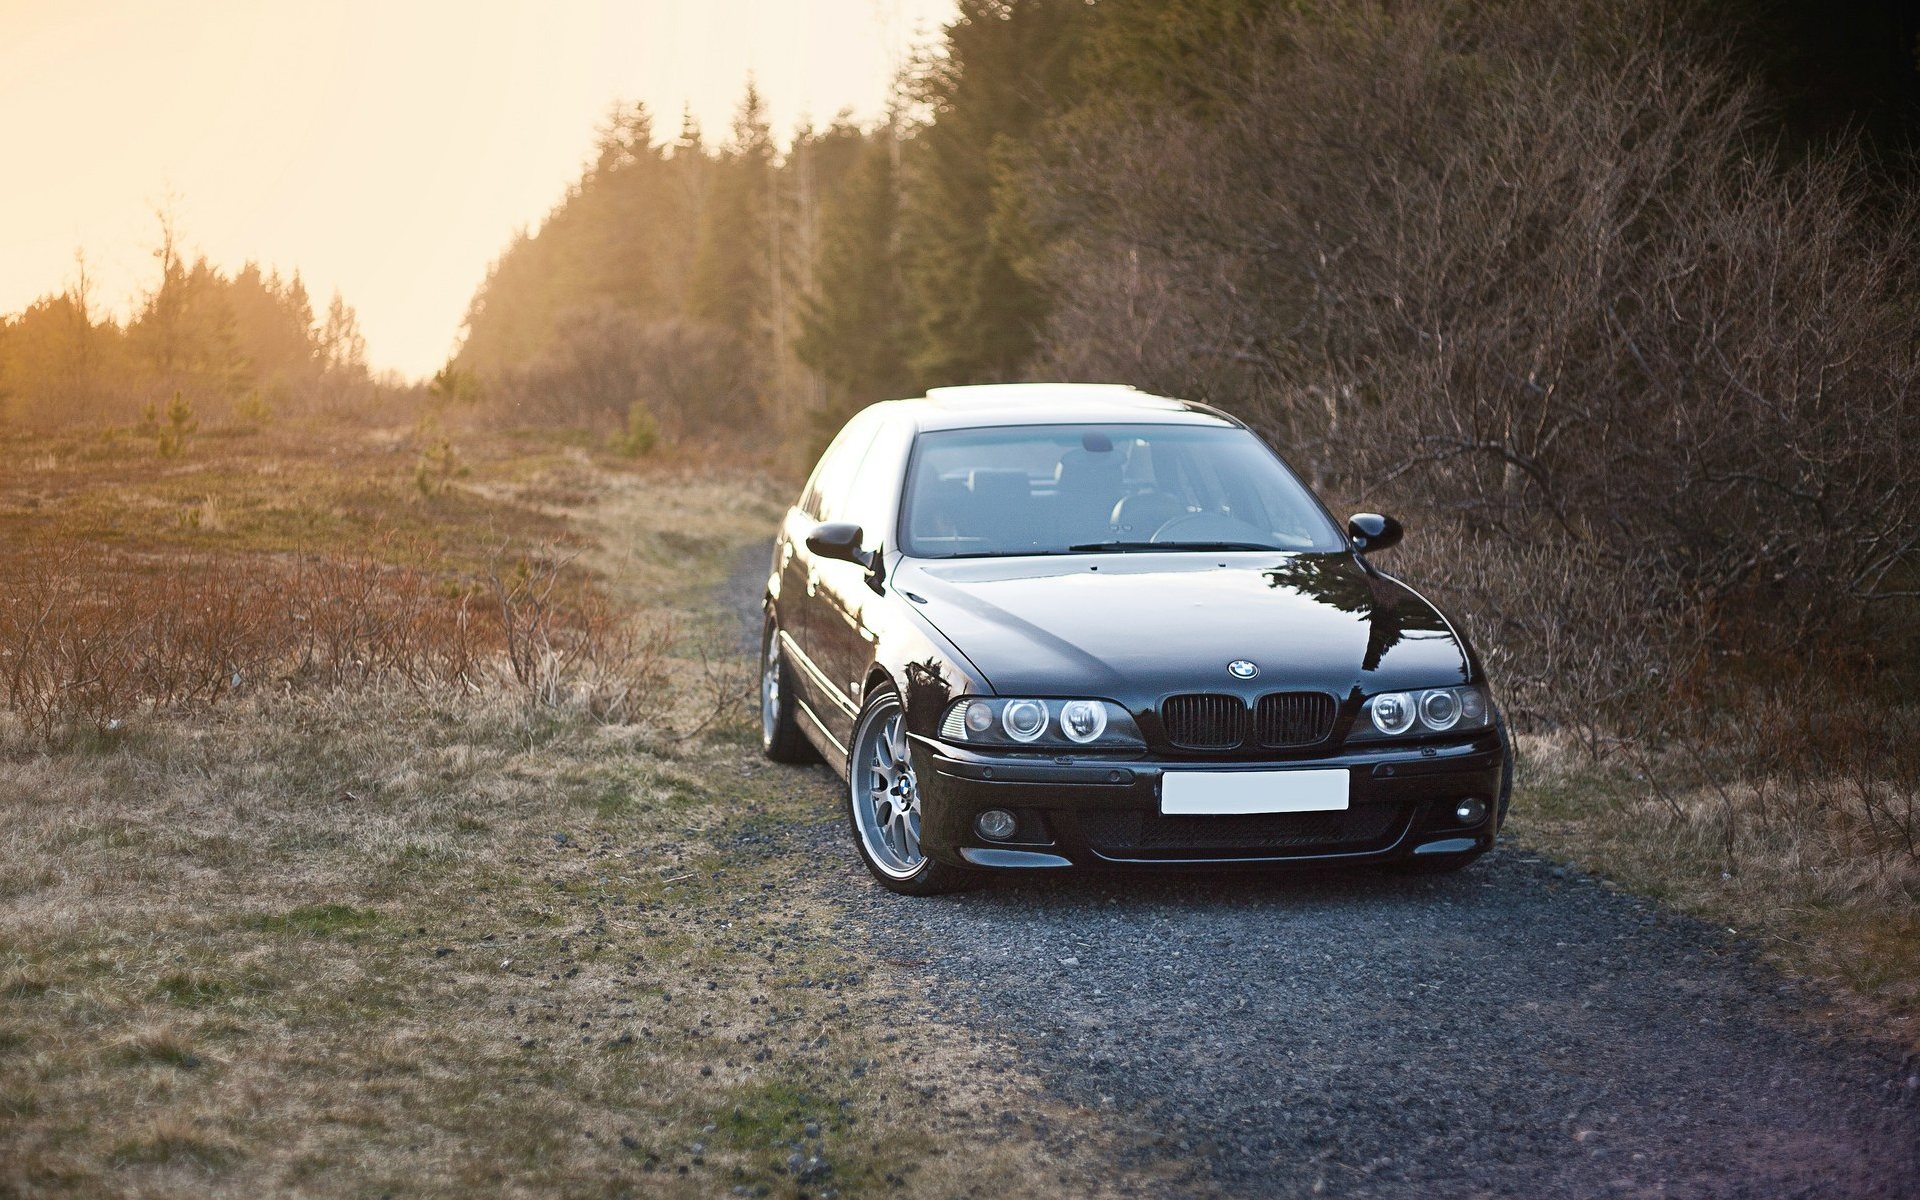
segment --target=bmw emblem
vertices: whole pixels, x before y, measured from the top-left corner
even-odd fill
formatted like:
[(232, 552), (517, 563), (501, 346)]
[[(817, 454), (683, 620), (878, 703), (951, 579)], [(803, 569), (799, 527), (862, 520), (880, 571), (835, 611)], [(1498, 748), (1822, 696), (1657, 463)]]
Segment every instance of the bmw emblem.
[(1227, 666), (1228, 672), (1237, 679), (1245, 680), (1254, 678), (1258, 673), (1258, 666), (1249, 660), (1240, 659), (1230, 662)]

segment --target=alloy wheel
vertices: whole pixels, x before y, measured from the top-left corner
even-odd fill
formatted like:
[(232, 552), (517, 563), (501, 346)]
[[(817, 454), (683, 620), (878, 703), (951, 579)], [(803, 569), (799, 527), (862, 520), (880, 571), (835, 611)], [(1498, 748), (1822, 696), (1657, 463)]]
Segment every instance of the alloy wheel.
[(774, 640), (763, 655), (763, 664), (761, 684), (761, 706), (763, 745), (771, 745), (776, 737), (781, 699), (780, 680), (781, 669), (777, 641)]
[(856, 746), (850, 785), (855, 823), (869, 859), (889, 876), (905, 879), (921, 870), (926, 861), (920, 846), (921, 821), (919, 788), (908, 750), (902, 708), (897, 700), (887, 699), (876, 706), (863, 724)]

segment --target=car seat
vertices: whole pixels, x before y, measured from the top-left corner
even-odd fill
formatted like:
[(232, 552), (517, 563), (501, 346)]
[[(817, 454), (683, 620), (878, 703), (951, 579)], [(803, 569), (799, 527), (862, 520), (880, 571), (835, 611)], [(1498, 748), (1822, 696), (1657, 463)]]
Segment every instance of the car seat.
[(1111, 517), (1123, 494), (1122, 474), (1124, 463), (1121, 455), (1111, 450), (1103, 451), (1076, 448), (1064, 452), (1055, 471), (1057, 516), (1062, 538), (1069, 545), (1108, 540), (1112, 535)]
[(969, 471), (967, 484), (971, 497), (968, 531), (1013, 549), (1028, 549), (1052, 540), (1046, 527), (1045, 515), (1035, 500), (1030, 479), (1026, 471), (1015, 469), (974, 469)]

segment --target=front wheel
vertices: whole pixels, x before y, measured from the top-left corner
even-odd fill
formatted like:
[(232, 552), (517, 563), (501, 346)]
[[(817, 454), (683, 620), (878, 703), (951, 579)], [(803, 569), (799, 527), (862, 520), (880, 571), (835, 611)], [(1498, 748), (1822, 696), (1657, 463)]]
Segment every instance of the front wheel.
[(871, 873), (887, 890), (906, 895), (929, 896), (962, 890), (979, 882), (979, 875), (932, 860), (921, 850), (921, 794), (909, 751), (902, 704), (895, 694), (883, 691), (871, 698), (856, 728), (848, 768), (849, 814), (855, 845)]

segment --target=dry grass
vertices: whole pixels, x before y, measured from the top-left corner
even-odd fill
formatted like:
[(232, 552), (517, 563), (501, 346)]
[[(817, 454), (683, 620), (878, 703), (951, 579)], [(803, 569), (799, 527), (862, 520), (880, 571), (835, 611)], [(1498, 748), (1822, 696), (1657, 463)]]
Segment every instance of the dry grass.
[[(288, 1190), (318, 1194), (616, 1193), (707, 1195), (738, 1185), (809, 1190), (786, 1165), (794, 1152), (832, 1165), (809, 1182), (859, 1195), (899, 1176), (908, 1194), (1051, 1191), (1030, 1135), (1002, 1141), (979, 1112), (1049, 1111), (1022, 1082), (983, 1084), (985, 1050), (898, 1023), (901, 981), (847, 949), (797, 855), (778, 851), (777, 830), (807, 814), (786, 773), (743, 763), (738, 732), (670, 750), (648, 732), (525, 713), (518, 705), (436, 710), (405, 694), (241, 707), (189, 729), (157, 726), (108, 751), (21, 759), (0, 767), (0, 816), (11, 830), (0, 953), (7, 974), (9, 1126), (0, 1143), (4, 1185), (25, 1196), (70, 1191), (226, 1195)], [(1084, 1180), (1085, 1160), (1057, 1166)]]
[[(793, 827), (815, 816), (821, 787), (759, 762), (745, 721), (747, 677), (731, 615), (714, 613), (710, 590), (744, 546), (765, 535), (772, 506), (751, 475), (719, 483), (692, 467), (636, 475), (566, 454), (561, 471), (474, 454), (469, 505), (498, 507), (501, 524), (572, 539), (583, 576), (623, 619), (675, 627), (644, 720), (613, 719), (581, 704), (530, 705), (499, 677), (470, 689), (414, 688), (387, 674), (357, 685), (245, 690), (219, 705), (136, 716), (108, 735), (8, 745), (0, 766), (0, 1195), (657, 1195), (774, 1194), (1028, 1195), (1102, 1192), (1104, 1137), (1002, 1066), (1012, 1055), (928, 1024), (912, 980), (850, 948)], [(245, 501), (220, 499), (228, 531), (246, 531)], [(1073, 1138), (1043, 1138), (1035, 1126), (1076, 1130)], [(62, 493), (85, 509), (90, 486)]]
[[(419, 691), (484, 692), (504, 681), (536, 705), (581, 704), (604, 719), (631, 720), (652, 688), (670, 630), (638, 628), (613, 611), (584, 572), (573, 568), (575, 538), (542, 505), (556, 464), (542, 464), (533, 487), (511, 473), (528, 465), (517, 456), (494, 462), (493, 494), (450, 500), (450, 484), (409, 496), (390, 480), (387, 492), (368, 492), (358, 475), (392, 468), (383, 440), (361, 438), (328, 455), (332, 473), (296, 485), (285, 467), (285, 444), (238, 437), (220, 458), (200, 463), (198, 488), (265, 476), (279, 493), (315, 512), (356, 493), (365, 533), (356, 548), (313, 551), (251, 503), (247, 488), (209, 493), (181, 511), (173, 527), (160, 517), (173, 476), (140, 474), (142, 460), (93, 462), (93, 478), (72, 469), (50, 486), (29, 477), (15, 484), (27, 518), (0, 533), (0, 597), (0, 708), (36, 739), (116, 728), (139, 712), (186, 712), (249, 693), (400, 685)], [(104, 502), (126, 511), (153, 510), (145, 525), (124, 521), (111, 541), (91, 535), (89, 523)], [(592, 473), (590, 459), (562, 460), (574, 482)], [(408, 530), (422, 507), (434, 510), (433, 526)], [(193, 544), (171, 544), (186, 529)]]
[(1524, 769), (1517, 795), (1515, 829), (1522, 842), (1756, 939), (1778, 964), (1814, 976), (1863, 1001), (1861, 1019), (1896, 1038), (1920, 1045), (1920, 796), (1909, 783), (1858, 773), (1759, 775), (1719, 783), (1682, 749), (1659, 755), (1618, 756), (1598, 765), (1574, 738), (1522, 737)]

